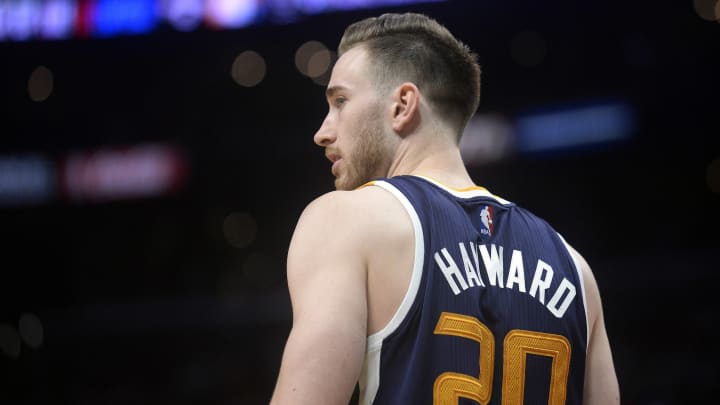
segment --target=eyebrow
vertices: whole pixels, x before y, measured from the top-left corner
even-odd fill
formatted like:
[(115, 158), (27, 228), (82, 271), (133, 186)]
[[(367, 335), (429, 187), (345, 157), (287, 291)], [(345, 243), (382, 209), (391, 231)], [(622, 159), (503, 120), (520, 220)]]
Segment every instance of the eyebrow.
[(326, 96), (327, 98), (331, 98), (338, 92), (343, 90), (347, 90), (347, 88), (343, 86), (339, 85), (335, 85), (337, 86), (332, 86), (327, 88), (326, 91)]

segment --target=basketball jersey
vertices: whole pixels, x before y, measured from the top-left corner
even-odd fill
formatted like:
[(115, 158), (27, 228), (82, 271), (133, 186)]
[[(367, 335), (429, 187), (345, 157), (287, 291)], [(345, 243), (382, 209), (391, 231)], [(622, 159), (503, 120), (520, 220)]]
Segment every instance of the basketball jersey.
[(584, 288), (579, 267), (561, 236), (544, 221), (514, 204), (491, 194), (481, 186), (460, 190), (448, 188), (428, 178), (412, 176), (400, 176), (371, 182), (393, 194), (403, 205), (413, 224), (415, 239), (414, 263), (410, 284), (401, 305), (387, 326), (368, 338), (366, 356), (360, 381), (360, 404), (578, 404), (582, 403), (586, 350), (588, 337)]

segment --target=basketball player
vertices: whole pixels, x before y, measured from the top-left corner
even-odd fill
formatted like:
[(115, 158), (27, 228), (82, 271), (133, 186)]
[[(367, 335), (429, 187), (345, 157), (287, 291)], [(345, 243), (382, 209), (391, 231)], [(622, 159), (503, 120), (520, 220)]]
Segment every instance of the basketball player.
[(475, 56), (436, 21), (417, 14), (387, 14), (355, 23), (346, 29), (326, 93), (330, 110), (314, 138), (331, 163), (337, 191), (323, 195), (308, 206), (299, 219), (288, 253), (288, 279), (294, 318), (273, 397), (272, 404), (347, 404), (359, 380), (361, 404), (619, 404), (619, 391), (603, 317), (599, 291), (588, 264), (547, 223), (518, 206), (475, 185), (465, 169), (458, 147), (459, 137), (478, 104), (480, 71)]

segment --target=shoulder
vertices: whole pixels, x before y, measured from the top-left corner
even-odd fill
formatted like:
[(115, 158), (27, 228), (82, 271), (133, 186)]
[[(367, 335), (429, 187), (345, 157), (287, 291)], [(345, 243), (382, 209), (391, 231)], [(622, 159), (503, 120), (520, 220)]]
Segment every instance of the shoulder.
[(394, 215), (403, 211), (402, 204), (390, 193), (381, 187), (367, 186), (351, 191), (335, 191), (324, 194), (317, 198), (307, 205), (300, 218), (300, 223), (311, 222), (315, 225), (334, 227), (341, 224), (353, 226), (358, 230), (378, 225), (392, 225)]
[(363, 247), (370, 247), (376, 242), (380, 242), (385, 238), (392, 237), (411, 228), (411, 224), (401, 203), (388, 191), (379, 187), (367, 186), (351, 191), (333, 191), (320, 196), (308, 204), (301, 215), (295, 232), (318, 234), (322, 235), (327, 244), (353, 244), (356, 250), (362, 251)]

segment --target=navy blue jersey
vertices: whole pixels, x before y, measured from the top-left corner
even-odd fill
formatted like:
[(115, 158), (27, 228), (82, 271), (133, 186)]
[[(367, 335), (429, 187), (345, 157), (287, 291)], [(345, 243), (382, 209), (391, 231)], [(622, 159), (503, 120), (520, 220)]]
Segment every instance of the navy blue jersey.
[(368, 337), (367, 352), (360, 383), (362, 404), (578, 404), (582, 402), (587, 341), (586, 305), (581, 273), (561, 236), (544, 221), (529, 212), (478, 187), (461, 190), (450, 189), (430, 179), (412, 176), (401, 176), (372, 182), (396, 195), (413, 221), (415, 236), (415, 260), (409, 288), (396, 314), (384, 329)]

